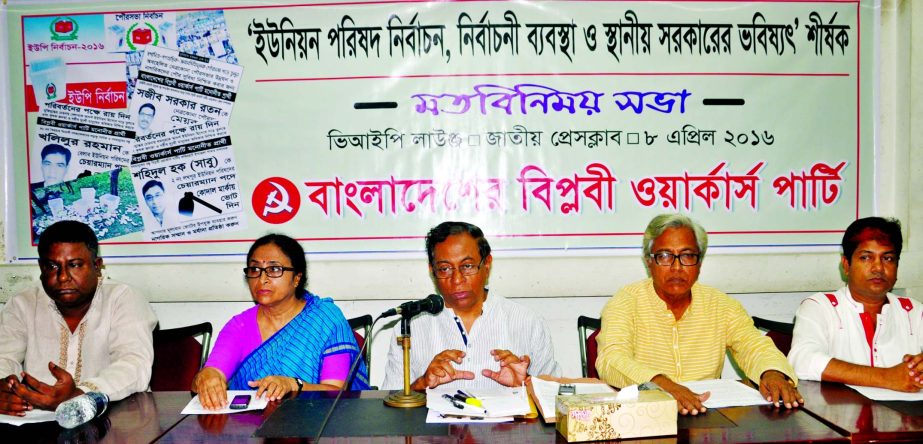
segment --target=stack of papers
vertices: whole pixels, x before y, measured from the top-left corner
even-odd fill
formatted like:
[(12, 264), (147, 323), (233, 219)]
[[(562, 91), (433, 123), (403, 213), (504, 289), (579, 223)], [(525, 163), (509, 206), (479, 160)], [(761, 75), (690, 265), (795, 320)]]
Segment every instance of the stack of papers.
[(707, 408), (716, 408), (746, 406), (757, 405), (769, 405), (770, 403), (763, 398), (759, 391), (744, 384), (738, 381), (730, 379), (713, 379), (711, 380), (694, 381), (680, 382), (684, 386), (696, 393), (701, 394), (705, 392), (710, 392), (710, 397), (702, 404)]
[[(561, 383), (543, 379), (534, 376), (530, 381), (534, 400), (545, 421), (549, 423), (556, 422), (556, 398)], [(572, 383), (576, 390), (576, 394), (611, 393), (615, 393), (615, 389), (601, 381), (595, 383), (585, 382), (578, 382)]]
[[(770, 403), (763, 398), (759, 391), (735, 380), (727, 379), (712, 379), (714, 380), (692, 381), (682, 382), (681, 384), (696, 393), (710, 392), (710, 398), (703, 403), (707, 408), (718, 408), (757, 405), (769, 405)], [(584, 379), (582, 381), (598, 381), (596, 382), (567, 382), (579, 380), (570, 380), (559, 378), (549, 380), (544, 377), (531, 377), (531, 390), (539, 410), (546, 422), (556, 422), (555, 400), (561, 383), (556, 381), (564, 381), (575, 386), (576, 394), (615, 393), (614, 389), (601, 381)], [(638, 386), (629, 386), (620, 391), (618, 397), (627, 400), (636, 399)]]
[(427, 406), (430, 410), (426, 422), (504, 422), (513, 420), (513, 416), (526, 415), (532, 412), (528, 398), (527, 390), (523, 387), (508, 388), (506, 387), (486, 389), (467, 389), (463, 391), (481, 402), (482, 407), (462, 402), (453, 402), (445, 396), (452, 397), (459, 393), (456, 389), (439, 387), (427, 390)]
[(250, 395), (251, 399), (248, 406), (242, 409), (231, 409), (229, 405), (224, 408), (216, 410), (209, 410), (204, 408), (201, 403), (197, 394), (182, 411), (181, 413), (185, 415), (194, 414), (192, 415), (203, 414), (222, 414), (235, 413), (253, 410), (263, 410), (268, 404), (268, 397), (264, 396), (260, 398), (256, 397), (256, 390), (228, 390), (227, 397), (229, 403), (235, 396), (242, 395)]
[(446, 423), (450, 424), (455, 423), (496, 423), (511, 422), (515, 419), (512, 417), (494, 417), (472, 416), (468, 416), (452, 414), (444, 414), (431, 409), (427, 412), (426, 423), (431, 424), (439, 424)]

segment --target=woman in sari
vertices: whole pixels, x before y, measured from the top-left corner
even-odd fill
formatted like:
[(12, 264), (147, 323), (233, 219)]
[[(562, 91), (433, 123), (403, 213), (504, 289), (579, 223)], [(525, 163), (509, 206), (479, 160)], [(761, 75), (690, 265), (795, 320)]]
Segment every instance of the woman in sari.
[[(297, 241), (285, 235), (270, 234), (255, 241), (248, 253), (244, 272), (255, 306), (235, 316), (222, 328), (206, 364), (194, 379), (192, 390), (199, 394), (201, 404), (209, 410), (227, 407), (227, 390), (241, 390), (256, 389), (258, 398), (264, 394), (271, 400), (277, 400), (289, 393), (305, 390), (339, 390), (346, 384), (350, 365), (359, 352), (353, 333), (342, 313), (329, 298), (321, 298), (305, 290), (307, 271), (304, 251)], [(361, 362), (349, 388), (356, 390), (368, 389), (368, 378), (365, 364)]]

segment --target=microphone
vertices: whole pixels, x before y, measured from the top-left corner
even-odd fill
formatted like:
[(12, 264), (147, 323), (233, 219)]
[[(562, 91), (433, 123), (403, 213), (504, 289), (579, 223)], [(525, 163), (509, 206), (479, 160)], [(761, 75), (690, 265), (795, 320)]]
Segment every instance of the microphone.
[[(402, 330), (405, 324), (409, 324), (410, 318), (425, 311), (434, 314), (440, 313), (444, 307), (444, 301), (442, 297), (436, 294), (432, 294), (423, 299), (404, 303), (379, 315), (373, 322), (370, 331), (374, 331), (375, 324), (382, 318), (399, 314), (402, 314)], [(370, 338), (366, 338), (362, 347), (352, 363), (343, 386), (339, 390), (331, 406), (328, 410), (315, 435), (315, 442), (319, 441), (344, 391), (348, 390), (351, 386), (351, 382), (357, 369), (358, 364), (370, 342)]]
[(428, 312), (432, 314), (438, 314), (443, 310), (444, 304), (444, 300), (440, 295), (432, 294), (425, 298), (414, 301), (407, 302), (402, 304), (397, 307), (384, 312), (379, 316), (382, 318), (392, 316), (399, 314), (403, 317), (407, 318), (412, 317), (423, 312)]

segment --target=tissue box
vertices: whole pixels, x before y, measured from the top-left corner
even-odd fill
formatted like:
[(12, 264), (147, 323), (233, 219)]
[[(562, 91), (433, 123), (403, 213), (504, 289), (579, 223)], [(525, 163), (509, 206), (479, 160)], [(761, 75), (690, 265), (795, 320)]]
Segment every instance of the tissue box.
[(617, 401), (614, 394), (593, 394), (562, 396), (556, 397), (557, 430), (569, 442), (589, 441), (672, 435), (677, 435), (677, 404), (673, 397), (661, 390), (640, 391), (638, 399)]

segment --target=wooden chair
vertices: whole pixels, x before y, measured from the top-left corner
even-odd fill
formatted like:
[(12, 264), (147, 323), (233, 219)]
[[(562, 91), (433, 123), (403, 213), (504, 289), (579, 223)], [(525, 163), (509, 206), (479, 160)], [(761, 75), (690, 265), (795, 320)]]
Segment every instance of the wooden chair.
[(597, 345), (596, 338), (601, 327), (601, 319), (584, 316), (579, 316), (577, 322), (582, 369), (582, 373), (583, 377), (598, 378), (598, 374), (595, 367), (595, 363), (597, 356)]
[(786, 357), (791, 348), (794, 324), (775, 321), (753, 316), (752, 319), (756, 328), (767, 331), (767, 336), (771, 338), (776, 346)]
[[(209, 352), (212, 333), (212, 323), (206, 322), (200, 324), (170, 329), (158, 329), (153, 332), (154, 359), (150, 384), (151, 390), (156, 391), (186, 391), (190, 390), (194, 376), (204, 364)], [(201, 343), (195, 338), (201, 336)]]

